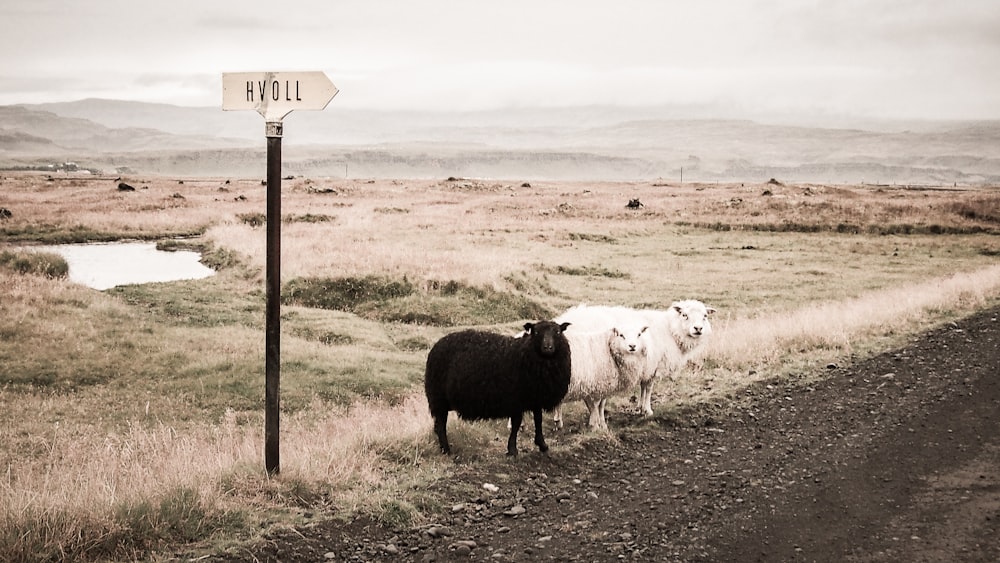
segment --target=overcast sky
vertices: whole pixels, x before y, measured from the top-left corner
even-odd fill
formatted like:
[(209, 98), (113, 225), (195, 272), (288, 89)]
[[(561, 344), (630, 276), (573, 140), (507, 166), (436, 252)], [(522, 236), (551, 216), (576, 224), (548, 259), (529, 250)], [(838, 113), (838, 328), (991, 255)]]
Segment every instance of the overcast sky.
[(1000, 118), (1000, 3), (996, 0), (682, 0), (306, 0), (173, 0), (165, 3), (128, 0), (0, 0), (0, 104), (68, 101), (91, 97), (221, 107), (222, 72), (323, 70), (341, 91), (332, 103), (344, 108), (473, 110), (515, 106), (699, 104), (722, 108), (722, 112), (808, 112), (894, 118)]

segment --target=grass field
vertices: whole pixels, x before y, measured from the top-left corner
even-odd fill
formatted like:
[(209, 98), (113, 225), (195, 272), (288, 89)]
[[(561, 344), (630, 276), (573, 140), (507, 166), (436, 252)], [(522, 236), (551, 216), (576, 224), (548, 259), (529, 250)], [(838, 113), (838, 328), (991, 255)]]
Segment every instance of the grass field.
[[(700, 402), (724, 403), (741, 386), (760, 379), (816, 377), (826, 363), (841, 363), (892, 346), (918, 331), (1000, 302), (1000, 188), (753, 184), (507, 183), (467, 179), (374, 181), (289, 178), (282, 184), (282, 463), (280, 477), (268, 477), (263, 468), (265, 190), (260, 180), (129, 178), (137, 192), (118, 192), (111, 178), (22, 175), (2, 177), (0, 204), (11, 216), (0, 220), (0, 467), (0, 559), (155, 559), (180, 550), (198, 552), (253, 538), (263, 530), (307, 519), (361, 511), (397, 523), (417, 522), (436, 502), (427, 485), (448, 475), (451, 462), (436, 452), (421, 385), (427, 349), (442, 335), (467, 325), (512, 333), (526, 320), (549, 317), (578, 302), (665, 307), (674, 299), (697, 298), (717, 308), (714, 340), (703, 361), (674, 381), (660, 382), (653, 409), (666, 414)], [(32, 243), (152, 239), (165, 248), (196, 248), (219, 274), (204, 280), (119, 287), (102, 293), (67, 282), (57, 257), (33, 254)], [(503, 421), (453, 425), (453, 444), (502, 456)], [(594, 437), (581, 432), (565, 448)], [(636, 197), (644, 207), (625, 208)]]

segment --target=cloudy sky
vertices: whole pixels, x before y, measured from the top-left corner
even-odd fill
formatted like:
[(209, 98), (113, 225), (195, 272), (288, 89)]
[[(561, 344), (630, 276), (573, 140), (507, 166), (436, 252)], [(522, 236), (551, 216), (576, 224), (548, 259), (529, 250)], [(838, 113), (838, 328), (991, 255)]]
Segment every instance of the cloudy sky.
[(720, 108), (721, 113), (797, 112), (899, 118), (1000, 118), (1000, 4), (995, 0), (682, 0), (282, 0), (173, 0), (169, 2), (137, 2), (133, 0), (0, 0), (0, 104), (38, 103), (94, 97), (220, 107), (222, 72), (323, 70), (341, 90), (333, 103), (345, 108), (471, 110), (516, 106), (692, 104)]

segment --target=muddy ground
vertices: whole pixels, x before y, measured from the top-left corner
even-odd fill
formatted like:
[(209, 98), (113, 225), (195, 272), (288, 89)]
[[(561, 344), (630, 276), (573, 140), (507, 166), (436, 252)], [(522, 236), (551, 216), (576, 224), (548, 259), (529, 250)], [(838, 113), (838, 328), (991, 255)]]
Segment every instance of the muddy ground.
[(456, 442), (456, 478), (435, 486), (446, 507), (427, 524), (407, 529), (388, 529), (365, 518), (349, 522), (322, 522), (274, 536), (256, 546), (212, 558), (216, 561), (680, 561), (983, 561), (1000, 562), (1000, 310), (992, 309), (915, 338), (904, 348), (781, 384), (758, 384), (746, 389), (729, 405), (711, 405), (643, 420), (617, 411), (608, 420), (616, 438), (590, 440), (574, 450), (562, 444), (558, 431), (547, 431), (552, 451), (546, 456), (531, 449), (530, 431), (520, 439), (521, 456), (506, 458), (502, 442), (491, 451), (469, 452)]

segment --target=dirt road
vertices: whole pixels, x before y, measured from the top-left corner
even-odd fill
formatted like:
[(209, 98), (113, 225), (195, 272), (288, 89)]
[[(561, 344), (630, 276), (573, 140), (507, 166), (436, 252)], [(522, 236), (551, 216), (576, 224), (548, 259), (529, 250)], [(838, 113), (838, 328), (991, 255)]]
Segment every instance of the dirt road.
[(733, 402), (642, 420), (618, 412), (608, 420), (618, 439), (592, 439), (576, 450), (563, 446), (559, 433), (549, 432), (550, 455), (525, 450), (531, 441), (523, 441), (521, 457), (508, 460), (502, 450), (468, 453), (457, 461), (456, 477), (433, 491), (448, 500), (432, 524), (401, 530), (386, 529), (368, 520), (320, 523), (275, 537), (252, 550), (219, 557), (218, 561), (659, 561), (1000, 561), (1000, 310), (990, 310), (918, 337), (905, 347), (846, 366), (826, 369), (820, 382), (755, 385), (743, 391)]

